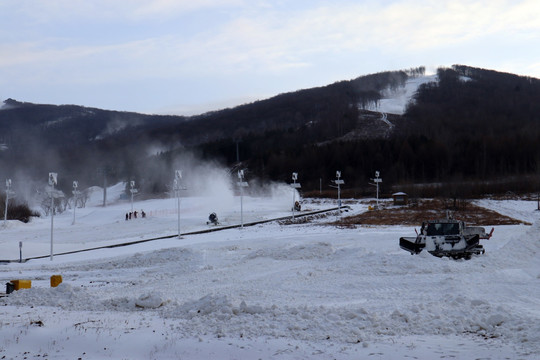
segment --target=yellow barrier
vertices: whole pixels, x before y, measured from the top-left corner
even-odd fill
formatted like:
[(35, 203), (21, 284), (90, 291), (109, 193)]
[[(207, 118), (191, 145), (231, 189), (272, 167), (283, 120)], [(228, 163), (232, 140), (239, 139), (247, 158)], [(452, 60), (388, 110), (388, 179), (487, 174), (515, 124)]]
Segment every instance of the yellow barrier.
[(14, 286), (14, 290), (18, 290), (24, 288), (31, 288), (31, 280), (11, 280), (11, 284), (12, 282)]
[(62, 283), (62, 276), (60, 275), (52, 275), (50, 279), (50, 283), (51, 287), (56, 287), (60, 284)]

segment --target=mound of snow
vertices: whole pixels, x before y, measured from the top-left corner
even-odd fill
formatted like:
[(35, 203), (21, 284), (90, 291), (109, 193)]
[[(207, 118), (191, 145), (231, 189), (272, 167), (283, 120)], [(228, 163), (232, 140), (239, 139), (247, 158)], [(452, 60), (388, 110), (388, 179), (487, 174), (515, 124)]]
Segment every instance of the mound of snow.
[(141, 295), (135, 302), (135, 306), (141, 308), (149, 308), (154, 309), (160, 307), (166, 303), (167, 302), (163, 299), (161, 294), (157, 293), (148, 293), (150, 294)]
[[(3, 298), (2, 301), (9, 305), (28, 306), (40, 306), (59, 307), (68, 310), (79, 310), (104, 309), (99, 305), (100, 301), (96, 299), (93, 295), (84, 288), (74, 287), (66, 283), (62, 283), (55, 287), (46, 288), (34, 287), (27, 289), (21, 289), (12, 293), (7, 297)], [(92, 305), (98, 304), (97, 308)]]
[(229, 319), (233, 313), (233, 307), (232, 305), (226, 296), (208, 295), (195, 301), (190, 301), (185, 303), (178, 308), (178, 312), (182, 314), (189, 319), (196, 317), (212, 315), (221, 320)]

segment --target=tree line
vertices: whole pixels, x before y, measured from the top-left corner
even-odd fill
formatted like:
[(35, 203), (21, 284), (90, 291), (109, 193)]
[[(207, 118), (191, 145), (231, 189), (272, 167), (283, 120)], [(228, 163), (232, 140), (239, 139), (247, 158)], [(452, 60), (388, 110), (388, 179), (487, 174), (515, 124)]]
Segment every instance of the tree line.
[[(391, 117), (395, 127), (390, 136), (346, 137), (359, 130), (369, 133), (360, 120), (365, 114), (361, 107), (381, 100), (382, 90), (402, 86), (410, 77), (424, 74), (424, 67), (400, 71), (374, 74), (317, 88), (301, 90), (248, 104), (187, 118), (181, 117), (133, 114), (75, 107), (36, 106), (10, 102), (13, 109), (0, 111), (0, 126), (10, 148), (0, 152), (0, 169), (8, 176), (22, 168), (34, 177), (45, 177), (50, 170), (62, 174), (60, 188), (68, 192), (72, 180), (79, 180), (82, 186), (136, 180), (142, 192), (160, 193), (166, 191), (170, 180), (168, 169), (178, 155), (188, 152), (207, 160), (217, 161), (228, 168), (245, 167), (256, 176), (269, 180), (289, 181), (292, 171), (299, 172), (307, 188), (317, 189), (321, 182), (328, 184), (337, 170), (341, 170), (350, 188), (370, 189), (368, 183), (376, 170), (383, 173), (385, 184), (404, 184), (459, 182), (500, 183), (501, 179), (530, 178), (540, 175), (540, 101), (540, 80), (532, 78), (458, 65), (437, 70), (438, 82), (422, 85), (403, 116)], [(148, 153), (155, 143), (163, 149), (157, 153)], [(237, 155), (242, 163), (237, 165)]]
[[(389, 139), (363, 139), (344, 141), (333, 141), (322, 144), (316, 142), (323, 137), (314, 136), (307, 126), (255, 136), (247, 137), (242, 144), (247, 166), (259, 175), (273, 179), (288, 180), (293, 170), (305, 175), (308, 187), (317, 188), (322, 177), (328, 182), (336, 170), (341, 170), (348, 178), (352, 187), (365, 188), (375, 170), (381, 171), (389, 183), (400, 184), (469, 182), (500, 183), (500, 179), (508, 179), (508, 186), (514, 189), (538, 191), (537, 179), (540, 173), (540, 81), (536, 79), (463, 66), (438, 69), (438, 82), (422, 85), (402, 118), (396, 122), (396, 130)], [(211, 157), (226, 153), (225, 162), (234, 163), (233, 141), (223, 140), (219, 142), (207, 143), (201, 147), (204, 154)], [(352, 111), (341, 113), (342, 119), (335, 117), (328, 123), (336, 128), (337, 120), (346, 123), (348, 131), (354, 127), (354, 122), (349, 120), (358, 115)], [(525, 185), (514, 180), (519, 177), (530, 183)], [(501, 192), (505, 186), (496, 186)]]

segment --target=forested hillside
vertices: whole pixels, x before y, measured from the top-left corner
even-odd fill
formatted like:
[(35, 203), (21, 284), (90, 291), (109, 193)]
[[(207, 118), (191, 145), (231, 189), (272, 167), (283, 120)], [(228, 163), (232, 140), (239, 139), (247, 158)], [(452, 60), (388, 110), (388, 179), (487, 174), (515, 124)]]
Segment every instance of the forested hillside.
[(11, 178), (23, 173), (35, 179), (45, 178), (50, 170), (62, 173), (63, 187), (68, 187), (72, 179), (78, 179), (86, 185), (101, 185), (103, 181), (136, 180), (145, 193), (163, 193), (170, 185), (172, 167), (177, 166), (177, 159), (186, 156), (207, 160), (231, 169), (246, 168), (251, 176), (272, 180), (289, 181), (292, 171), (299, 172), (304, 190), (318, 189), (321, 182), (327, 187), (337, 170), (341, 170), (348, 188), (359, 194), (373, 190), (367, 183), (377, 169), (383, 175), (385, 191), (392, 192), (392, 184), (406, 189), (406, 184), (472, 182), (476, 184), (500, 184), (498, 188), (486, 187), (479, 191), (537, 191), (540, 172), (540, 100), (540, 80), (515, 75), (457, 65), (438, 70), (438, 81), (422, 84), (403, 115), (387, 114), (376, 111), (382, 98), (402, 88), (414, 77), (424, 75), (424, 68), (373, 74), (316, 88), (281, 94), (269, 99), (191, 117), (150, 115), (102, 110), (70, 105), (59, 106), (30, 104), (8, 99), (0, 111), (0, 176)]
[[(386, 182), (393, 184), (426, 183), (477, 182), (476, 186), (487, 191), (537, 191), (540, 170), (540, 80), (532, 78), (463, 66), (438, 69), (438, 81), (422, 85), (402, 118), (396, 117), (392, 118), (396, 128), (391, 137), (327, 142), (323, 144), (303, 141), (310, 134), (307, 128), (247, 140), (244, 146), (248, 153), (249, 167), (271, 178), (288, 179), (291, 168), (309, 176), (306, 180), (313, 189), (321, 177), (328, 183), (335, 170), (341, 170), (351, 186), (366, 190), (369, 179), (377, 169), (384, 175)], [(219, 149), (232, 151), (232, 144), (223, 144)], [(279, 139), (283, 140), (281, 146), (277, 146)], [(490, 183), (498, 186), (482, 186)], [(213, 155), (221, 151), (213, 150)], [(212, 147), (207, 143), (204, 148)]]
[(462, 66), (455, 66), (451, 69), (440, 69), (438, 73), (439, 81), (437, 85), (430, 84), (420, 87), (413, 104), (407, 110), (406, 119), (410, 120), (412, 132), (422, 136), (421, 142), (431, 142), (433, 147), (442, 152), (437, 163), (432, 158), (425, 162), (413, 164), (412, 172), (416, 173), (419, 166), (426, 167), (430, 162), (428, 173), (431, 178), (438, 179), (444, 176), (459, 176), (482, 179), (536, 173), (540, 170), (540, 80), (531, 78)]
[[(420, 69), (404, 71), (388, 72), (364, 76), (350, 81), (341, 81), (323, 87), (301, 90), (229, 109), (225, 109), (191, 117), (151, 115), (103, 110), (72, 105), (47, 105), (26, 103), (11, 99), (5, 100), (0, 112), (0, 176), (11, 177), (22, 174), (34, 179), (44, 178), (51, 171), (61, 172), (65, 187), (71, 183), (71, 179), (84, 179), (85, 185), (101, 185), (104, 177), (108, 177), (110, 182), (136, 178), (140, 184), (148, 184), (148, 191), (162, 191), (169, 180), (168, 170), (159, 170), (171, 163), (171, 158), (188, 153), (202, 153), (221, 160), (223, 166), (231, 166), (236, 160), (235, 144), (241, 140), (242, 160), (249, 161), (250, 154), (246, 145), (258, 138), (265, 138), (266, 142), (257, 144), (257, 153), (273, 152), (289, 146), (286, 134), (292, 134), (291, 141), (296, 145), (330, 141), (348, 133), (358, 126), (362, 106), (373, 105), (381, 98), (380, 90), (401, 86), (408, 76)], [(372, 127), (366, 134), (387, 134)]]

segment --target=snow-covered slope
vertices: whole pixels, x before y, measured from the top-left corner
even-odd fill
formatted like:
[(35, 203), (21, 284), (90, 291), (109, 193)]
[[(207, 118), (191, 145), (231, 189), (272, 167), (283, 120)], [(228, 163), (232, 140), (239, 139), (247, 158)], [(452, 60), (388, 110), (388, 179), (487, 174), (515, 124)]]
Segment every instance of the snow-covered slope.
[(407, 80), (404, 86), (395, 90), (389, 89), (383, 91), (383, 97), (377, 105), (373, 105), (365, 110), (380, 111), (378, 112), (402, 115), (405, 111), (407, 105), (414, 95), (420, 85), (431, 82), (437, 82), (437, 75), (424, 75), (426, 76), (411, 77)]
[[(529, 202), (505, 204), (485, 201), (482, 206), (504, 208), (506, 213), (536, 224), (532, 226), (496, 226), (493, 238), (485, 242), (486, 254), (468, 261), (439, 259), (425, 253), (413, 257), (398, 248), (398, 237), (414, 235), (414, 228), (403, 226), (360, 227), (354, 229), (343, 229), (324, 224), (327, 220), (285, 225), (275, 223), (143, 243), (128, 247), (100, 250), (0, 266), (0, 280), (32, 279), (32, 288), (20, 290), (0, 300), (0, 357), (11, 358), (98, 359), (355, 359), (438, 358), (535, 359), (540, 356), (540, 251), (538, 214)], [(56, 247), (60, 250), (149, 237), (176, 231), (175, 199), (135, 201), (134, 209), (144, 209), (149, 216), (125, 221), (124, 216), (132, 205), (128, 202), (77, 209), (77, 223), (71, 226), (72, 213), (55, 217)], [(23, 225), (13, 225), (0, 231), (1, 258), (17, 258), (20, 240), (26, 255), (47, 253), (49, 241), (49, 218)], [(201, 197), (181, 199), (181, 221), (186, 230), (205, 228), (208, 213), (215, 210), (222, 221), (235, 224), (240, 218), (240, 198), (232, 195), (230, 202)], [(291, 214), (292, 193), (289, 189), (271, 197), (243, 197), (243, 210), (247, 220)], [(303, 209), (317, 209), (335, 205), (333, 201), (313, 203), (304, 200)], [(62, 274), (64, 283), (54, 289), (48, 285), (52, 274)], [(366, 212), (367, 204), (351, 201), (352, 213)]]

